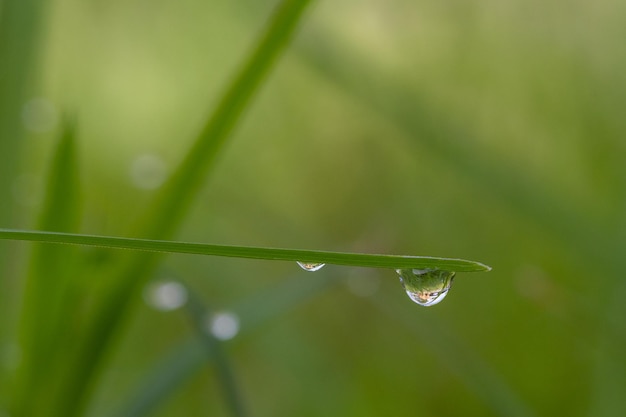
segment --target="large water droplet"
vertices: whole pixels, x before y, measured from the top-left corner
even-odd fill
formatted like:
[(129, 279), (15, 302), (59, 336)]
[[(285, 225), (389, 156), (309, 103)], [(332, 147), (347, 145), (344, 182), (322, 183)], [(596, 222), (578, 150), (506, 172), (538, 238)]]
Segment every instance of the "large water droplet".
[(300, 267), (306, 271), (310, 272), (314, 272), (319, 270), (325, 266), (325, 264), (323, 263), (306, 262), (302, 262), (298, 261), (297, 263)]
[(452, 284), (456, 272), (436, 269), (399, 269), (395, 271), (400, 275), (400, 280), (409, 298), (416, 303), (423, 306), (431, 306), (439, 303), (445, 298)]

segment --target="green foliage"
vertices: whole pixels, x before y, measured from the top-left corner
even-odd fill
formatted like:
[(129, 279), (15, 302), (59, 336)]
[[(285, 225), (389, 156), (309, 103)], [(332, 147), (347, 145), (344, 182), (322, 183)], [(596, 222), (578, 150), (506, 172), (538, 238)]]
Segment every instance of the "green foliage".
[[(14, 391), (17, 413), (25, 415), (38, 415), (42, 412), (37, 407), (48, 407), (55, 380), (60, 370), (61, 362), (50, 361), (66, 348), (64, 344), (71, 334), (68, 317), (74, 316), (77, 312), (75, 307), (80, 297), (74, 281), (77, 277), (77, 266), (75, 261), (79, 255), (75, 248), (64, 246), (52, 248), (36, 245), (32, 251), (25, 291), (21, 327), (22, 365)], [(74, 125), (66, 124), (51, 165), (46, 189), (47, 193), (43, 206), (39, 227), (43, 229), (73, 231), (78, 229), (80, 217), (79, 213), (80, 199)], [(35, 402), (28, 399), (35, 394), (41, 401)]]
[[(25, 355), (17, 376), (18, 382), (13, 401), (12, 412), (18, 415), (59, 415), (70, 416), (82, 414), (93, 386), (93, 379), (116, 329), (120, 326), (128, 305), (157, 264), (157, 258), (152, 253), (127, 256), (120, 261), (119, 276), (96, 301), (96, 306), (83, 325), (84, 331), (78, 335), (75, 345), (69, 347), (71, 355), (60, 349), (65, 337), (70, 336), (64, 329), (64, 319), (76, 312), (71, 280), (73, 253), (67, 248), (60, 248), (56, 251), (38, 250), (32, 256), (32, 271), (27, 282), (24, 311), (21, 326), (23, 335), (21, 345)], [(173, 234), (210, 168), (215, 157), (271, 66), (286, 44), (309, 1), (285, 0), (279, 7), (242, 70), (232, 83), (177, 172), (158, 196), (143, 228), (145, 235), (161, 237)], [(75, 168), (75, 156), (72, 127), (68, 127), (59, 145), (56, 158), (51, 168), (48, 201), (43, 210), (42, 228), (52, 230), (72, 230), (76, 224), (76, 186), (78, 175)], [(154, 249), (165, 242), (143, 241), (143, 249)], [(47, 236), (62, 236), (65, 242), (80, 235), (51, 233)], [(253, 249), (246, 252), (248, 256), (259, 257), (263, 249)], [(23, 9), (25, 16), (38, 15), (38, 9)], [(104, 241), (83, 236), (83, 244), (90, 239), (102, 247)], [(27, 399), (36, 392), (41, 401), (32, 402)], [(5, 9), (12, 13), (14, 4), (10, 3)], [(17, 97), (9, 96), (9, 101), (18, 102)], [(132, 245), (139, 240), (126, 240)], [(213, 247), (219, 252), (223, 248)]]

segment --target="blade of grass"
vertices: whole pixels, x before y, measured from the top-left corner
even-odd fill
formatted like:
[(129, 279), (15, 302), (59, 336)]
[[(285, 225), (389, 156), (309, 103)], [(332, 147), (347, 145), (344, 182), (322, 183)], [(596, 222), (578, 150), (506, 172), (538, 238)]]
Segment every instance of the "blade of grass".
[(206, 182), (206, 176), (213, 167), (215, 159), (264, 80), (292, 36), (305, 10), (312, 0), (285, 0), (279, 5), (252, 54), (248, 59), (242, 70), (229, 86), (214, 112), (180, 166), (161, 191), (145, 223), (141, 229), (142, 235), (156, 239), (167, 238), (174, 234), (198, 191)]
[(216, 376), (223, 393), (224, 399), (231, 413), (235, 417), (244, 417), (249, 414), (245, 410), (241, 393), (235, 378), (234, 372), (227, 355), (223, 349), (222, 342), (213, 335), (207, 328), (207, 320), (212, 312), (209, 309), (194, 291), (188, 288), (189, 299), (184, 308), (190, 317), (197, 336), (202, 343), (205, 353), (215, 366)]
[[(33, 63), (36, 53), (41, 24), (46, 7), (46, 1), (40, 0), (5, 0), (1, 3), (0, 18), (0, 83), (0, 138), (0, 191), (4, 197), (11, 195), (12, 182), (17, 168), (20, 140), (23, 135), (20, 113), (29, 80), (32, 76)], [(12, 216), (13, 206), (12, 199), (6, 199), (0, 206), (0, 221), (7, 224)]]
[[(51, 391), (49, 381), (45, 378), (53, 375), (47, 370), (56, 363), (51, 359), (55, 354), (63, 334), (62, 327), (68, 322), (66, 310), (75, 306), (68, 297), (69, 281), (74, 268), (75, 248), (59, 246), (53, 247), (38, 244), (33, 247), (23, 302), (20, 332), (22, 359), (14, 398), (17, 415), (37, 415), (31, 408), (40, 402), (27, 401), (34, 395), (41, 400)], [(78, 228), (80, 219), (79, 208), (79, 188), (74, 126), (66, 122), (49, 170), (47, 192), (38, 226), (49, 230), (72, 231)]]
[[(150, 367), (148, 373), (137, 385), (137, 389), (129, 394), (126, 401), (116, 408), (117, 412), (108, 415), (112, 417), (117, 416), (140, 417), (148, 416), (161, 402), (165, 400), (198, 372), (206, 361), (210, 359), (204, 352), (194, 337), (181, 342), (160, 360), (157, 365)], [(250, 335), (258, 328), (276, 317), (283, 316), (290, 311), (302, 305), (326, 289), (330, 285), (341, 281), (334, 276), (326, 275), (314, 280), (302, 280), (300, 273), (291, 278), (287, 279), (268, 289), (236, 303), (231, 309), (240, 319), (240, 332), (234, 342), (240, 342)]]
[(206, 353), (198, 341), (194, 338), (189, 338), (175, 346), (160, 360), (149, 368), (148, 372), (137, 385), (139, 386), (127, 396), (122, 406), (118, 406), (115, 411), (104, 415), (111, 417), (145, 417), (151, 415), (170, 395), (187, 382), (200, 370), (207, 359)]
[(620, 282), (612, 291), (606, 302), (605, 311), (602, 311), (603, 321), (598, 320), (600, 324), (597, 330), (597, 336), (595, 340), (594, 353), (592, 357), (594, 362), (591, 372), (591, 392), (588, 410), (585, 415), (590, 416), (598, 416), (615, 417), (623, 415), (626, 405), (626, 400), (623, 395), (623, 389), (626, 385), (626, 363), (623, 359), (623, 353), (626, 348), (626, 343), (623, 336), (626, 329), (622, 318), (626, 316), (626, 306), (623, 301), (626, 294), (626, 283)]
[(475, 272), (490, 271), (490, 267), (478, 262), (460, 259), (418, 256), (389, 255), (319, 251), (310, 250), (220, 245), (154, 240), (49, 232), (28, 231), (0, 229), (0, 239), (8, 239), (105, 247), (158, 252), (196, 254), (243, 258), (288, 261), (304, 261), (309, 262), (353, 266), (402, 269), (414, 268), (419, 269), (429, 268), (462, 272)]
[[(217, 107), (179, 168), (161, 190), (140, 231), (141, 236), (163, 239), (171, 237), (179, 226), (194, 197), (202, 186), (218, 154), (267, 74), (288, 43), (311, 0), (284, 0), (280, 4), (252, 52), (218, 103)], [(94, 378), (113, 335), (123, 319), (138, 289), (150, 276), (158, 264), (159, 255), (151, 253), (136, 253), (121, 260), (118, 274), (109, 293), (102, 298), (91, 318), (85, 334), (80, 340), (63, 394), (59, 396), (59, 403), (52, 412), (65, 417), (73, 417), (80, 414), (94, 385)]]
[[(2, 198), (0, 205), (0, 225), (12, 226), (16, 213), (13, 195), (13, 187), (20, 159), (23, 131), (20, 114), (27, 91), (28, 84), (33, 75), (33, 69), (38, 67), (33, 62), (38, 50), (38, 42), (47, 1), (43, 0), (3, 0), (0, 5), (0, 194)], [(0, 340), (11, 341), (15, 338), (12, 333), (15, 329), (17, 304), (13, 296), (17, 269), (12, 260), (11, 247), (3, 241), (0, 245), (0, 288)], [(0, 402), (5, 402), (7, 393), (14, 388), (7, 383), (7, 372), (0, 372)]]

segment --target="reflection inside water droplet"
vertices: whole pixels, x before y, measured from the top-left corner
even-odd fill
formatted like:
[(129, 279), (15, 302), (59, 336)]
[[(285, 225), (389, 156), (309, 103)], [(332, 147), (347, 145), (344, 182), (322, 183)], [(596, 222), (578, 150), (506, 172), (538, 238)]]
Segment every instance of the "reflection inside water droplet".
[(431, 306), (439, 303), (445, 298), (452, 284), (456, 272), (434, 269), (399, 269), (395, 271), (400, 275), (400, 280), (409, 298), (416, 303), (423, 306)]
[(306, 271), (310, 272), (314, 272), (319, 270), (325, 266), (325, 264), (323, 263), (306, 262), (302, 262), (298, 261), (297, 263), (300, 267)]

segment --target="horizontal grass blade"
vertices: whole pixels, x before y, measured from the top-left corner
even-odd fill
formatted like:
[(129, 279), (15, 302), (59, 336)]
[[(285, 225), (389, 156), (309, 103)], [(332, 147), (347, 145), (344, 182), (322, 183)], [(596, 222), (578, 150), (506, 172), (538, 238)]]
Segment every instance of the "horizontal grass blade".
[(351, 266), (403, 269), (411, 268), (422, 269), (429, 268), (462, 272), (478, 272), (492, 270), (489, 266), (473, 261), (458, 259), (435, 257), (349, 253), (293, 249), (221, 245), (142, 239), (75, 234), (53, 232), (0, 229), (0, 239), (4, 239), (79, 245), (158, 252), (209, 255), (215, 256), (286, 261), (300, 261)]

